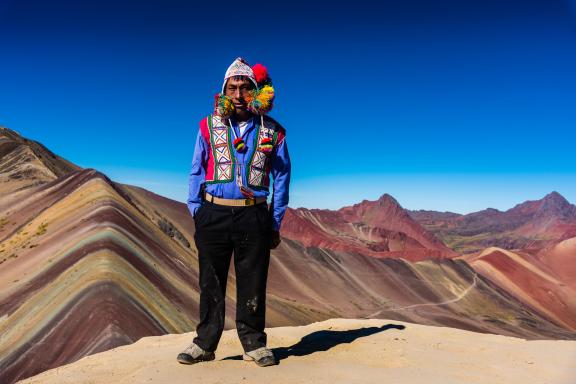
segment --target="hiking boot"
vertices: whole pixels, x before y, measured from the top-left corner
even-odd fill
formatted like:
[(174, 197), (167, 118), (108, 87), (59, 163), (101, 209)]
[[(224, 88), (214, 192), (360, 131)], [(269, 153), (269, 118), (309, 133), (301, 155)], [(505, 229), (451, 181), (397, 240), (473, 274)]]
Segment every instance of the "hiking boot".
[(177, 362), (184, 364), (192, 364), (204, 361), (210, 361), (215, 359), (215, 355), (214, 352), (209, 352), (204, 350), (197, 345), (193, 343), (192, 345), (187, 348), (181, 353), (177, 357)]
[(272, 351), (266, 347), (262, 347), (255, 350), (248, 352), (243, 353), (243, 360), (248, 361), (255, 361), (256, 364), (262, 367), (269, 366), (278, 364)]

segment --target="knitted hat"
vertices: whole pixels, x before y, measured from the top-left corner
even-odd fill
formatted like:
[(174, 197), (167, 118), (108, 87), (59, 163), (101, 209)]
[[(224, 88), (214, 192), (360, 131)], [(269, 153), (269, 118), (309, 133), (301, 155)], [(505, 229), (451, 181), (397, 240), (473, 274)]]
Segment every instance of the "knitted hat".
[(228, 79), (235, 76), (246, 76), (254, 84), (255, 89), (250, 91), (246, 97), (248, 104), (248, 110), (257, 115), (262, 115), (266, 114), (272, 109), (275, 93), (271, 79), (268, 74), (266, 67), (261, 64), (257, 64), (251, 67), (243, 58), (239, 57), (228, 67), (225, 75), (221, 93), (215, 95), (215, 102), (214, 106), (216, 115), (220, 116), (225, 120), (234, 114), (234, 105), (231, 98), (225, 95), (225, 86)]
[(225, 91), (225, 86), (227, 81), (230, 77), (239, 76), (245, 76), (249, 78), (258, 90), (258, 85), (256, 80), (252, 69), (248, 63), (242, 58), (238, 56), (234, 61), (228, 68), (225, 75), (222, 87), (222, 93), (226, 92)]

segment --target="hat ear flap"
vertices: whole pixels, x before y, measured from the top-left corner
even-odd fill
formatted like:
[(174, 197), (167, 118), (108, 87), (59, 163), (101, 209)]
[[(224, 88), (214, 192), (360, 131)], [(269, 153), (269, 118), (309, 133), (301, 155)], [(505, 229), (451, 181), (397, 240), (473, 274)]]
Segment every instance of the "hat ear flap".
[(215, 115), (220, 116), (223, 120), (227, 120), (234, 114), (235, 108), (231, 98), (221, 93), (215, 95), (214, 111)]

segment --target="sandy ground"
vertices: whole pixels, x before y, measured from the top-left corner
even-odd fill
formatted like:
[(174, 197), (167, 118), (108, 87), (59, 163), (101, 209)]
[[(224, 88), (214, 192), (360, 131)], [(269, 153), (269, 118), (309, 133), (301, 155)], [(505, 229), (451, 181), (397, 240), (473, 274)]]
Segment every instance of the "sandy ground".
[(517, 383), (576, 384), (576, 341), (528, 341), (516, 338), (470, 332), (451, 328), (426, 326), (391, 320), (379, 320), (332, 319), (299, 327), (281, 327), (267, 329), (269, 346), (280, 360), (279, 366), (259, 367), (254, 363), (241, 361), (241, 346), (234, 330), (224, 332), (214, 361), (188, 365), (178, 364), (176, 357), (192, 340), (196, 333), (174, 334), (157, 337), (146, 337), (133, 344), (83, 358), (72, 364), (50, 370), (21, 382), (26, 383), (204, 383), (291, 383), (399, 383), (454, 384), (470, 383), (513, 384)]

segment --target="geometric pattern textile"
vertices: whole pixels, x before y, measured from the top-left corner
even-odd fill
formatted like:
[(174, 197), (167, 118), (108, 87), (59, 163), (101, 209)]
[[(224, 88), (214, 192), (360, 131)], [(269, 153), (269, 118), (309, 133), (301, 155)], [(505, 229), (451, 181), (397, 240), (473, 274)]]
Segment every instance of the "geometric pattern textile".
[(233, 160), (230, 139), (229, 128), (224, 124), (219, 116), (212, 116), (211, 122), (210, 133), (214, 162), (214, 176), (213, 180), (222, 182), (231, 181), (233, 178), (234, 158)]
[(263, 126), (259, 126), (259, 129), (257, 137), (257, 141), (254, 146), (255, 150), (254, 152), (248, 168), (249, 173), (248, 176), (248, 181), (250, 186), (265, 187), (269, 187), (269, 176), (268, 174), (270, 169), (271, 155), (273, 151), (267, 152), (261, 151), (258, 144), (265, 138), (269, 138), (273, 140), (273, 145), (276, 145), (275, 141), (276, 137), (275, 133), (275, 129), (269, 126), (276, 127), (270, 122), (267, 127)]

